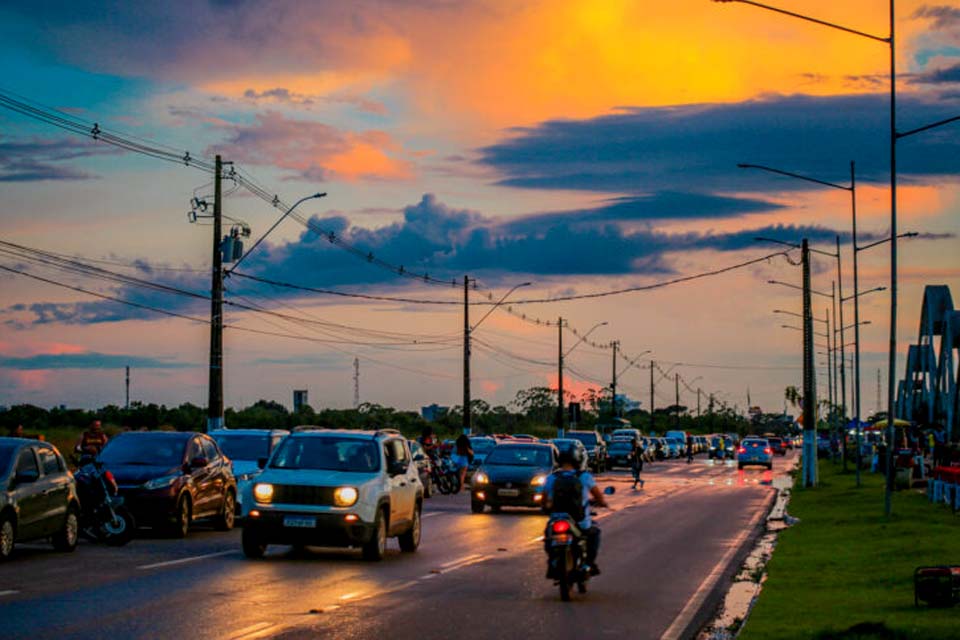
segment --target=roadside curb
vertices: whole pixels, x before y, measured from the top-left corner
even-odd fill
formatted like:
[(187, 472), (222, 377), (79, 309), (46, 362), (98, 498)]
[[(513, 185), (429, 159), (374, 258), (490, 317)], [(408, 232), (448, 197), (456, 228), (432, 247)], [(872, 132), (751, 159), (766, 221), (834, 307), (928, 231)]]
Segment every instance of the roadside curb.
[(772, 491), (750, 527), (749, 532), (739, 544), (736, 550), (720, 572), (708, 578), (714, 582), (709, 588), (703, 601), (678, 629), (674, 629), (676, 622), (662, 635), (661, 640), (672, 640), (676, 639), (687, 640), (695, 638), (706, 623), (712, 619), (714, 613), (726, 594), (730, 583), (741, 567), (761, 536), (765, 533), (768, 519), (783, 492), (778, 489)]

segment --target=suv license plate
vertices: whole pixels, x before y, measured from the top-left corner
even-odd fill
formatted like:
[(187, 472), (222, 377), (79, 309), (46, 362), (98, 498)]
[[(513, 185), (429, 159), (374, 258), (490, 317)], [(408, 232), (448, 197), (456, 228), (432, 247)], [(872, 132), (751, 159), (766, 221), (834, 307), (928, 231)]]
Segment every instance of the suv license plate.
[(498, 496), (511, 497), (516, 497), (520, 494), (518, 489), (498, 489)]
[(291, 517), (289, 516), (284, 518), (283, 523), (285, 527), (298, 528), (314, 528), (316, 524), (316, 519), (311, 517)]

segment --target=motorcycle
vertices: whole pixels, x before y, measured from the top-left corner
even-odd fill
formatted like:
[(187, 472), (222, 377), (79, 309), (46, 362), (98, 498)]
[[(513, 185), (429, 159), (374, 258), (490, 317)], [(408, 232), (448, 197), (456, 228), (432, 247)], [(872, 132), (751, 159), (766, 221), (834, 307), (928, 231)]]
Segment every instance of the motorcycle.
[[(569, 601), (572, 587), (576, 585), (577, 591), (582, 594), (587, 592), (586, 584), (590, 578), (589, 571), (584, 568), (586, 557), (586, 537), (571, 516), (565, 513), (552, 513), (548, 521), (544, 536), (545, 549), (548, 557), (546, 577), (558, 585), (562, 601)], [(607, 487), (603, 492), (608, 495), (614, 493), (614, 487)]]
[(460, 490), (459, 474), (450, 458), (446, 457), (440, 457), (432, 459), (431, 471), (433, 483), (439, 492), (444, 495), (455, 493)]
[(123, 498), (118, 495), (118, 487), (112, 474), (104, 468), (102, 463), (85, 455), (75, 475), (81, 507), (79, 533), (93, 542), (103, 542), (111, 546), (123, 546), (131, 540), (135, 533), (135, 521), (133, 515), (123, 504)]

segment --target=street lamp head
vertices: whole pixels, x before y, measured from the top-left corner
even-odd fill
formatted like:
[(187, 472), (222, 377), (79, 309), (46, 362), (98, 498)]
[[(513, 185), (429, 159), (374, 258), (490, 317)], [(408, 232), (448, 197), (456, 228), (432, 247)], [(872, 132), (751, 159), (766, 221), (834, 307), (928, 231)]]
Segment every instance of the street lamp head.
[(326, 197), (328, 193), (324, 192), (319, 192), (309, 197), (314, 198), (319, 198)]

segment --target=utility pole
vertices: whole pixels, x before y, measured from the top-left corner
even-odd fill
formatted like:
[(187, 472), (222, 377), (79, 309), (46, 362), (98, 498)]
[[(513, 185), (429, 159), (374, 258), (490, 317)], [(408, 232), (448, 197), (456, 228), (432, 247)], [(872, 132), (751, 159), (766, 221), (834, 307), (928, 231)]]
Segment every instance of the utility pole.
[(817, 483), (817, 450), (816, 431), (817, 427), (816, 404), (816, 388), (814, 366), (814, 340), (812, 322), (810, 276), (810, 264), (808, 240), (804, 238), (801, 245), (802, 273), (803, 357), (803, 404), (804, 432), (802, 457), (803, 465), (802, 479), (804, 487), (814, 487)]
[(360, 378), (359, 359), (355, 356), (354, 365), (354, 391), (353, 404), (355, 409), (359, 408), (360, 400), (360, 395), (359, 386)]
[(845, 333), (843, 309), (843, 298), (840, 239), (840, 238), (837, 234), (836, 239), (836, 250), (838, 274), (837, 286), (839, 314), (840, 352), (840, 398), (841, 402), (840, 423), (840, 451), (843, 471), (847, 473), (847, 463), (846, 448), (847, 430), (846, 425), (847, 397), (846, 380)]
[(655, 382), (654, 378), (655, 366), (655, 361), (651, 359), (650, 364), (650, 433), (654, 435), (655, 431)]
[(875, 413), (879, 413), (881, 410), (881, 369), (878, 367), (877, 371), (876, 404), (876, 408)]
[(130, 367), (126, 365), (125, 372), (125, 409), (129, 410), (130, 406)]
[(223, 317), (222, 313), (223, 293), (223, 275), (221, 246), (222, 240), (222, 194), (221, 190), (222, 172), (222, 157), (218, 154), (215, 159), (213, 227), (213, 242), (211, 300), (211, 316), (207, 431), (224, 427), (223, 386)]
[(619, 416), (617, 401), (617, 394), (616, 390), (617, 386), (617, 364), (616, 360), (617, 356), (617, 352), (619, 345), (619, 341), (614, 340), (611, 344), (613, 353), (612, 376), (611, 390), (612, 392), (612, 410), (614, 418)]
[(558, 437), (563, 437), (564, 433), (564, 416), (563, 389), (564, 367), (563, 342), (562, 338), (563, 334), (563, 319), (560, 317), (557, 324), (558, 330), (558, 397), (557, 420)]
[(470, 343), (469, 306), (469, 278), (466, 274), (464, 277), (464, 325), (463, 348), (463, 398), (462, 421), (462, 429), (463, 433), (468, 435), (471, 433), (472, 425), (471, 412), (472, 414), (471, 399), (471, 391), (470, 384), (471, 380), (470, 367), (471, 350)]
[(835, 412), (836, 401), (835, 386), (835, 342), (831, 342), (835, 333), (831, 331), (830, 314), (830, 309), (825, 307), (825, 320), (827, 343), (828, 357), (827, 376), (828, 374), (827, 389), (828, 399), (830, 407), (828, 415), (832, 417)]
[(699, 386), (697, 389), (697, 416), (698, 420), (700, 419), (701, 415), (701, 389)]
[(679, 373), (675, 373), (675, 429), (678, 430), (680, 429), (680, 411), (679, 388)]

